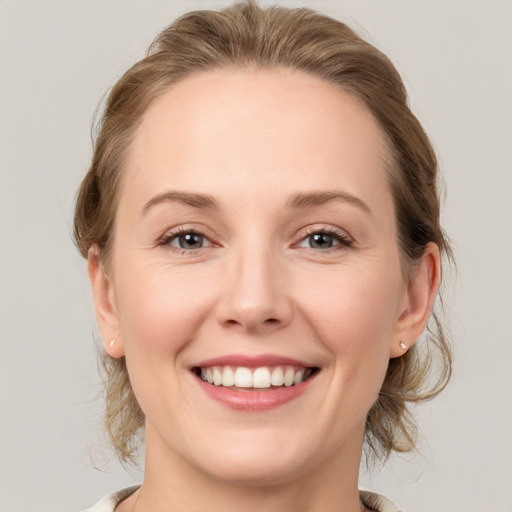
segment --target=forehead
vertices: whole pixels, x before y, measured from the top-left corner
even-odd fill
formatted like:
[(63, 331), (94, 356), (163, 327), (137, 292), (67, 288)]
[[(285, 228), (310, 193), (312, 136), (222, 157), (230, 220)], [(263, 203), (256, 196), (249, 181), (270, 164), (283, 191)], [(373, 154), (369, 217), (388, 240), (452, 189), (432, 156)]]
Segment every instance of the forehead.
[(305, 189), (327, 189), (339, 187), (354, 195), (371, 194), (372, 189), (387, 188), (385, 164), (388, 154), (382, 131), (367, 107), (350, 94), (321, 79), (293, 69), (278, 68), (256, 70), (224, 69), (195, 74), (176, 84), (153, 102), (144, 115), (129, 149), (123, 187), (129, 195), (134, 191), (141, 201), (167, 188), (192, 190), (222, 197), (231, 191), (239, 197), (241, 189), (249, 196), (264, 192), (268, 198), (276, 191), (301, 192)]

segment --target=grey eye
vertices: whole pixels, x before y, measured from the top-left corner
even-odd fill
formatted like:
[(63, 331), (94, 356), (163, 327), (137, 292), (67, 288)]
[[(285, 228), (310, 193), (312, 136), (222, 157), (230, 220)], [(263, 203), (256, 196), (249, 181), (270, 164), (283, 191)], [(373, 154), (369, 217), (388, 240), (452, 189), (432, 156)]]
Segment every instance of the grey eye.
[(317, 233), (306, 237), (309, 243), (309, 247), (317, 249), (321, 249), (330, 248), (335, 244), (335, 236), (325, 233)]
[(205, 243), (205, 237), (199, 234), (191, 232), (192, 233), (187, 233), (181, 234), (177, 236), (171, 241), (171, 245), (178, 247), (182, 249), (198, 249), (204, 247)]
[(352, 246), (352, 241), (343, 233), (324, 231), (321, 230), (310, 234), (302, 239), (298, 245), (300, 247), (318, 250), (325, 250), (348, 247)]

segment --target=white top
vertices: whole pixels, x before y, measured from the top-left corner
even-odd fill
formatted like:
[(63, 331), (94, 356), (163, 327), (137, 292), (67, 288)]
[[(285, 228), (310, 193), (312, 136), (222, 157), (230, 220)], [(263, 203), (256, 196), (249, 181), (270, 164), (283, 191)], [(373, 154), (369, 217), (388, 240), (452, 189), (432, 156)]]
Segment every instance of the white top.
[[(81, 512), (113, 512), (118, 504), (122, 501), (127, 498), (137, 490), (140, 486), (136, 485), (108, 495), (103, 498), (95, 505), (93, 507)], [(376, 512), (404, 512), (398, 508), (390, 501), (385, 497), (381, 495), (367, 491), (361, 490), (360, 493), (360, 497), (364, 505), (368, 508)]]

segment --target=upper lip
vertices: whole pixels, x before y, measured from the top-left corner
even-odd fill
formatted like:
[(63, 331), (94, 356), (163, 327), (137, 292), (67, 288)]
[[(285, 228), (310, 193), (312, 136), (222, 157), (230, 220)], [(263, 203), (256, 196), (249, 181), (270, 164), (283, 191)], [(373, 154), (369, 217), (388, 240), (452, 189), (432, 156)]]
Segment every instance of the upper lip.
[(229, 366), (253, 368), (273, 366), (292, 366), (308, 368), (314, 368), (316, 366), (294, 358), (272, 354), (251, 355), (233, 354), (229, 354), (203, 360), (194, 365), (194, 367), (200, 367), (204, 368), (214, 366)]

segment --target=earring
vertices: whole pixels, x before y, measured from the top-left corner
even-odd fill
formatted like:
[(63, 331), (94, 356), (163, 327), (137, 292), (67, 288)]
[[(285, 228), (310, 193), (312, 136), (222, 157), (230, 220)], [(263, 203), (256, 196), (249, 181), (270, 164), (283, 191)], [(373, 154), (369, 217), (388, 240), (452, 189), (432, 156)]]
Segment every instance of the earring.
[(115, 343), (115, 339), (112, 339), (110, 342), (110, 347), (113, 347)]
[(406, 342), (405, 344), (402, 340), (399, 344), (400, 347), (404, 350), (408, 349), (407, 348)]

